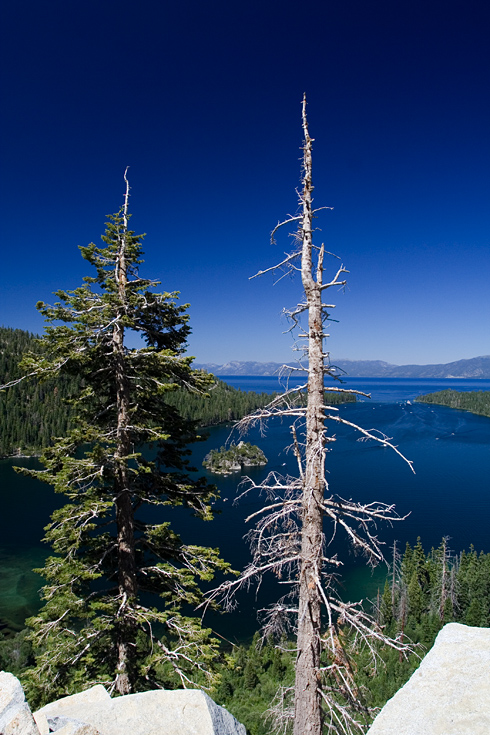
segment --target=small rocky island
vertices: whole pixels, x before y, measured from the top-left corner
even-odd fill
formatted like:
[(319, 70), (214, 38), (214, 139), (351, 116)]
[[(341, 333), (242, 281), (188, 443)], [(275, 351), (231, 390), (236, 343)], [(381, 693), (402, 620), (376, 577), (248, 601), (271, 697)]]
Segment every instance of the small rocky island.
[(257, 446), (242, 441), (237, 445), (231, 444), (229, 448), (221, 447), (220, 450), (211, 450), (204, 459), (203, 466), (211, 472), (217, 474), (227, 475), (232, 473), (241, 471), (243, 467), (260, 466), (267, 464), (267, 459), (261, 449)]

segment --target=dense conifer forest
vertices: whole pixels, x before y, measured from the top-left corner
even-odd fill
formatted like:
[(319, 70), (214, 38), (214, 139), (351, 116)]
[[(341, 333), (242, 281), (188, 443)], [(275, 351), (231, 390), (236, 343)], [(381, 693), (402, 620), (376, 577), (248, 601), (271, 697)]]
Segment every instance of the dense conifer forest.
[(490, 391), (478, 391), (462, 392), (451, 389), (448, 389), (418, 397), (416, 401), (425, 403), (441, 405), (468, 411), (477, 414), (490, 417)]
[[(74, 391), (78, 381), (65, 378), (61, 380), (48, 380), (44, 383), (26, 380), (0, 393), (0, 457), (18, 454), (30, 454), (38, 452), (51, 444), (51, 436), (61, 436), (66, 434), (70, 427), (70, 407), (65, 401)], [(23, 330), (0, 327), (0, 386), (20, 377), (22, 373), (18, 366), (24, 354), (29, 351), (39, 353), (40, 348), (36, 336)]]
[[(251, 391), (244, 391), (232, 387), (217, 378), (215, 386), (205, 395), (191, 394), (182, 390), (178, 390), (169, 395), (168, 402), (175, 406), (179, 412), (187, 418), (197, 421), (199, 426), (208, 426), (238, 420), (269, 403), (276, 394), (258, 393)], [(335, 405), (357, 401), (354, 394), (328, 393), (328, 405)]]
[(218, 379), (215, 385), (205, 394), (191, 394), (180, 389), (169, 394), (168, 403), (172, 405), (186, 418), (196, 421), (199, 426), (209, 426), (238, 420), (244, 416), (265, 405), (271, 400), (271, 395), (266, 393), (257, 393), (250, 391), (243, 391), (232, 387)]
[[(76, 392), (78, 381), (63, 378), (44, 381), (26, 380), (0, 393), (0, 457), (37, 453), (51, 444), (51, 437), (65, 435), (70, 427), (70, 406), (67, 399)], [(208, 426), (238, 419), (269, 402), (272, 396), (264, 393), (245, 392), (234, 388), (218, 380), (207, 394), (192, 393), (178, 389), (168, 396), (168, 403), (176, 408), (184, 418), (196, 421), (198, 426)], [(0, 384), (5, 384), (22, 376), (18, 364), (27, 352), (38, 353), (40, 349), (37, 336), (23, 330), (0, 327)]]

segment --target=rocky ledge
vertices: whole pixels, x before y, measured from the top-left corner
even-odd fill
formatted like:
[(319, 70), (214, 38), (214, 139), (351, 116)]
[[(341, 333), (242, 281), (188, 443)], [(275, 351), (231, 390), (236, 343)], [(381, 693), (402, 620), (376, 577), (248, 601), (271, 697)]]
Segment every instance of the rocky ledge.
[(246, 729), (225, 709), (219, 706), (201, 690), (157, 690), (111, 698), (102, 685), (95, 686), (83, 692), (66, 697), (49, 704), (32, 714), (19, 681), (10, 673), (0, 671), (0, 735), (47, 735), (52, 732), (61, 735), (159, 735), (238, 735), (246, 735)]
[(368, 731), (368, 735), (459, 735), (488, 735), (490, 731), (490, 629), (469, 627), (458, 623), (449, 623), (440, 631), (433, 646), (409, 680), (383, 708)]

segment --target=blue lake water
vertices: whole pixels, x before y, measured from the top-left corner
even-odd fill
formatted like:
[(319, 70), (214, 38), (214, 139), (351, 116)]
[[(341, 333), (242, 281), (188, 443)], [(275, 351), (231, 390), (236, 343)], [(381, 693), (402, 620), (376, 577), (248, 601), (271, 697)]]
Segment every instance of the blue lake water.
[[(472, 379), (440, 379), (396, 378), (359, 378), (343, 377), (342, 386), (348, 389), (355, 389), (370, 394), (370, 400), (360, 396), (359, 400), (375, 402), (396, 402), (406, 400), (411, 400), (420, 395), (450, 388), (461, 391), (469, 391), (490, 390), (490, 380)], [(288, 379), (275, 376), (224, 376), (218, 376), (225, 382), (234, 387), (245, 391), (266, 392), (270, 393), (283, 390), (287, 387), (296, 387), (306, 382), (306, 377), (301, 377), (294, 376)], [(331, 385), (338, 387), (342, 385), (337, 381), (332, 381)]]
[[(415, 396), (451, 387), (460, 390), (490, 390), (490, 380), (355, 379), (346, 379), (346, 387), (370, 393), (373, 398), (339, 408), (345, 418), (368, 429), (375, 428), (389, 436), (409, 460), (413, 461), (416, 474), (393, 452), (371, 442), (358, 442), (359, 436), (346, 427), (335, 425), (329, 431), (337, 437), (327, 457), (328, 482), (332, 492), (353, 500), (395, 503), (399, 514), (408, 518), (389, 526), (379, 526), (378, 534), (388, 548), (396, 538), (401, 547), (421, 536), (425, 549), (439, 545), (443, 535), (450, 536), (450, 547), (457, 552), (473, 543), (477, 550), (490, 551), (490, 419), (450, 408), (413, 403)], [(12, 465), (37, 466), (36, 458), (0, 461), (0, 485), (2, 514), (0, 518), (0, 616), (21, 626), (24, 617), (36, 610), (39, 578), (29, 570), (41, 563), (48, 550), (39, 542), (52, 510), (63, 503), (63, 497), (56, 496), (49, 486), (13, 473)], [(261, 501), (251, 496), (237, 505), (233, 505), (241, 475), (210, 477), (220, 488), (221, 498), (215, 505), (219, 513), (213, 522), (205, 523), (186, 516), (181, 509), (163, 509), (162, 513), (171, 514), (185, 541), (219, 547), (223, 556), (237, 568), (242, 568), (249, 558), (243, 537), (248, 529), (243, 520)], [(271, 422), (265, 438), (255, 429), (245, 438), (263, 449), (269, 461), (266, 468), (253, 468), (249, 473), (256, 481), (272, 470), (286, 474), (295, 472), (295, 460), (285, 449), (291, 442), (288, 422)], [(253, 591), (241, 596), (238, 611), (231, 616), (211, 616), (209, 624), (227, 637), (243, 639), (257, 628), (256, 612), (276, 594), (273, 581), (264, 585), (257, 600)], [(368, 573), (361, 559), (355, 557), (339, 535), (335, 547), (344, 562), (344, 595), (351, 598), (374, 597), (386, 574), (384, 566)], [(193, 463), (200, 469), (205, 453), (226, 443), (230, 434), (229, 425), (211, 428), (207, 440), (193, 447)], [(231, 376), (223, 380), (241, 389), (272, 392), (278, 389), (278, 378)]]

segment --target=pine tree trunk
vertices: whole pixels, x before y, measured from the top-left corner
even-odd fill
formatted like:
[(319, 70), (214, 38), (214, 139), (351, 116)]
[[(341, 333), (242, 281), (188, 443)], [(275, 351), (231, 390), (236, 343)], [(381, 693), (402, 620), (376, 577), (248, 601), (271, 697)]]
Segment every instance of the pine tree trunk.
[(312, 141), (309, 136), (306, 119), (306, 100), (303, 104), (303, 125), (305, 137), (304, 162), (302, 236), (302, 280), (308, 307), (309, 330), (308, 335), (308, 354), (309, 368), (306, 422), (306, 445), (305, 468), (302, 498), (302, 525), (296, 670), (295, 697), (294, 735), (321, 735), (322, 719), (319, 686), (321, 615), (320, 582), (323, 551), (323, 513), (322, 509), (324, 488), (324, 370), (321, 279), (322, 265), (320, 258), (316, 282), (312, 272), (312, 194), (311, 157)]

